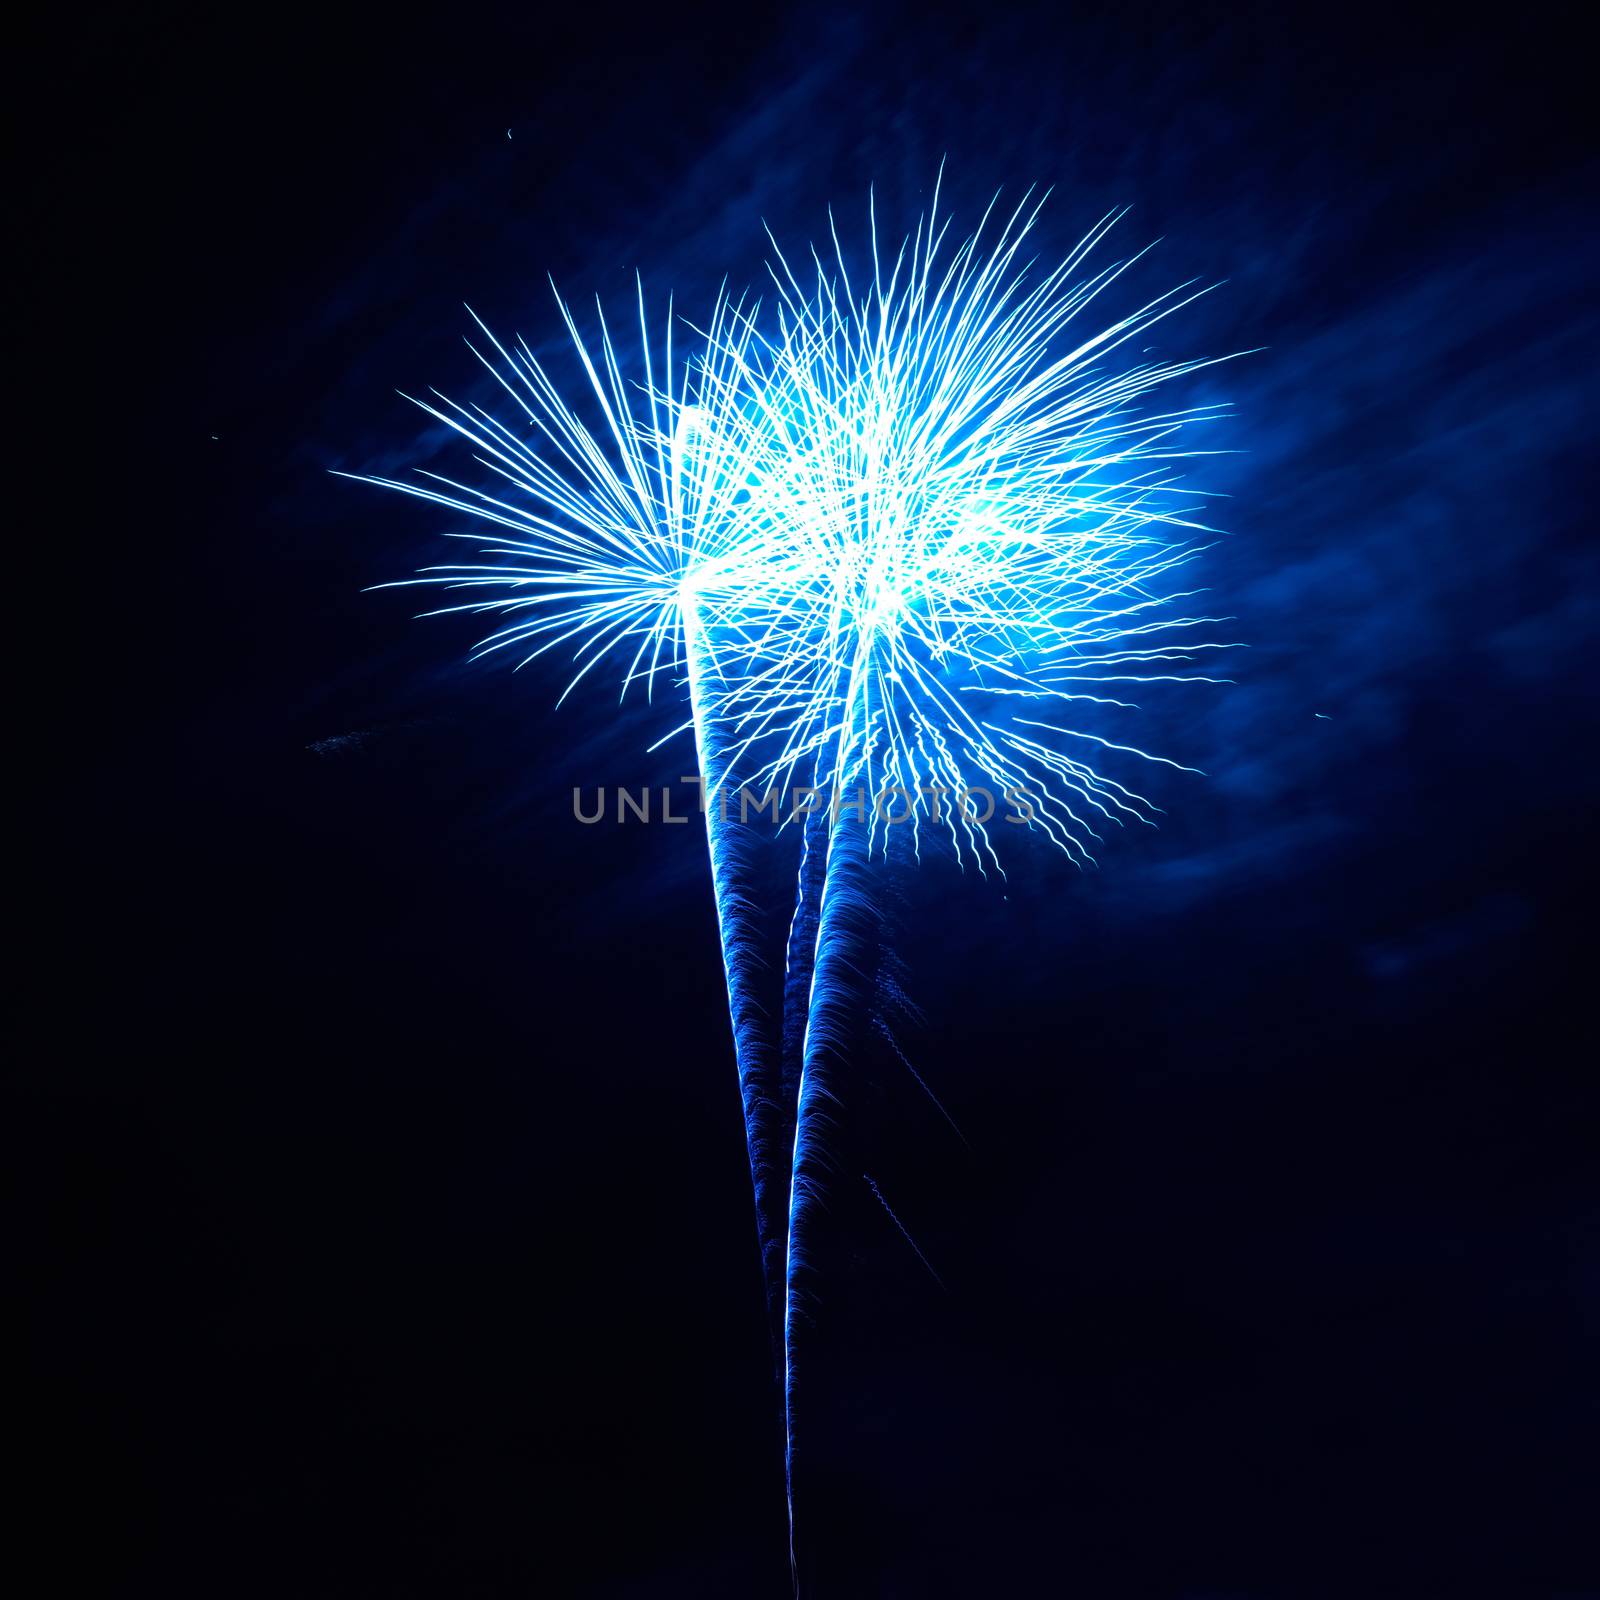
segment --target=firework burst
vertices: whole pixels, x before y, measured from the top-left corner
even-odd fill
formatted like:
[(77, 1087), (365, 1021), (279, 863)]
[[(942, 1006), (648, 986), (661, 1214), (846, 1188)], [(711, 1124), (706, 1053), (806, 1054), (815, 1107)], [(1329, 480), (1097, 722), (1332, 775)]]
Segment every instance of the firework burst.
[[(870, 216), (870, 270), (853, 279), (836, 231), (801, 276), (777, 250), (770, 312), (720, 295), (705, 326), (674, 352), (671, 314), (658, 362), (639, 291), (640, 373), (626, 380), (602, 314), (593, 350), (558, 299), (585, 381), (585, 422), (525, 344), (473, 349), (511, 403), (510, 420), (437, 396), (416, 402), (469, 445), (481, 475), (472, 485), (432, 475), (374, 481), (474, 519), (480, 559), (427, 570), (412, 582), (470, 591), (439, 611), (491, 614), (500, 623), (477, 647), (524, 663), (558, 650), (573, 662), (564, 698), (604, 661), (626, 690), (685, 689), (694, 734), (773, 1330), (782, 1358), (792, 1548), (796, 1339), (806, 1300), (809, 1221), (828, 1174), (825, 1133), (840, 1066), (860, 1017), (856, 987), (876, 932), (871, 864), (899, 836), (918, 858), (930, 836), (985, 872), (1003, 870), (992, 827), (995, 806), (1082, 864), (1108, 826), (1153, 822), (1154, 803), (1095, 763), (1178, 765), (1093, 731), (1141, 683), (1213, 683), (1211, 617), (1189, 615), (1183, 573), (1211, 538), (1200, 495), (1182, 485), (1186, 430), (1220, 415), (1217, 405), (1165, 409), (1152, 395), (1213, 362), (1126, 359), (1140, 337), (1207, 291), (1191, 281), (1108, 323), (1093, 314), (1142, 254), (1092, 267), (1120, 213), (1103, 218), (1055, 268), (1041, 271), (1025, 254), (1044, 200), (1028, 195), (1006, 215), (992, 203), (973, 235), (951, 246), (936, 187), (930, 212), (888, 260)], [(807, 799), (782, 810), (802, 835), (778, 1025), (766, 1007), (745, 839), (725, 803), (733, 791)]]

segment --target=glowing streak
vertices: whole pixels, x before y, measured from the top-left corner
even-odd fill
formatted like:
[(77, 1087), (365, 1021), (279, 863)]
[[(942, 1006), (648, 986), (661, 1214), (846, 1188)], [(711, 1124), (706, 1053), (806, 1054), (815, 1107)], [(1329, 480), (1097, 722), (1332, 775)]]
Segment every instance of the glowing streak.
[(822, 1136), (829, 1116), (826, 1107), (837, 1102), (828, 1084), (834, 1058), (843, 1059), (861, 997), (859, 951), (870, 944), (873, 907), (867, 887), (866, 823), (842, 810), (828, 831), (795, 1115), (795, 1130), (791, 1156), (783, 1320), (786, 1494), (788, 1503), (791, 1574), (798, 1595), (799, 1571), (795, 1537), (795, 1495), (794, 1486), (797, 1359), (797, 1324), (804, 1290), (802, 1274), (809, 1268), (808, 1240), (810, 1216), (831, 1169)]
[(916, 1256), (940, 1288), (948, 1291), (947, 1287), (913, 1237), (883, 1195), (876, 1181), (869, 1174), (863, 1174), (863, 1178), (870, 1188), (882, 1208)]
[(880, 1019), (875, 1023), (878, 1033), (896, 1057), (906, 1069), (964, 1146), (971, 1150), (970, 1143), (948, 1110), (907, 1056), (890, 1028)]
[(718, 722), (703, 709), (713, 699), (708, 652), (696, 610), (692, 605), (685, 607), (685, 639), (704, 816), (750, 1167), (754, 1189), (763, 1275), (776, 1358), (780, 1353), (781, 1324), (777, 1322), (780, 1223), (772, 1217), (772, 1200), (782, 1180), (774, 1170), (772, 1142), (780, 1099), (774, 1060), (754, 982), (761, 961), (752, 909), (742, 881), (738, 826), (729, 821), (728, 797), (738, 783), (720, 743)]

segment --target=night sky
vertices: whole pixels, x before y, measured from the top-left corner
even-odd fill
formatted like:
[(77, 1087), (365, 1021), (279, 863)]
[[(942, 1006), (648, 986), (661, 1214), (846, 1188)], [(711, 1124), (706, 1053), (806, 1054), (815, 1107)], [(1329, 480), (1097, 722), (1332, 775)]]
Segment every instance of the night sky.
[[(58, 993), (11, 1119), (29, 1398), (47, 1419), (28, 1466), (58, 1578), (97, 1569), (96, 1593), (174, 1597), (779, 1597), (789, 1592), (779, 1427), (703, 834), (574, 822), (572, 787), (659, 784), (693, 768), (692, 740), (646, 754), (673, 716), (595, 683), (556, 708), (561, 667), (467, 663), (471, 620), (414, 621), (415, 596), (368, 589), (438, 559), (462, 519), (328, 475), (464, 465), (397, 389), (488, 399), (463, 304), (561, 362), (549, 273), (573, 300), (705, 309), (720, 282), (760, 285), (766, 240), (864, 239), (869, 185), (886, 236), (912, 229), (945, 160), (944, 203), (971, 225), (994, 190), (1053, 185), (1039, 249), (1049, 259), (1117, 204), (1143, 299), (1197, 274), (1224, 286), (1159, 331), (1165, 355), (1260, 351), (1187, 382), (1189, 402), (1232, 401), (1198, 481), (1227, 495), (1200, 579), (1239, 640), (1231, 687), (1151, 692), (1122, 736), (1204, 771), (1156, 779), (1161, 829), (1109, 839), (1092, 872), (1012, 838), (1004, 882), (939, 858), (883, 875), (888, 944), (910, 1003), (898, 1040), (965, 1140), (880, 1046), (839, 1086), (838, 1151), (800, 1405), (799, 1505), (808, 1597), (1238, 1599), (1600, 1595), (1600, 1217), (1592, 1027), (1596, 764), (1595, 171), (1584, 48), (1561, 11), (1130, 4), (1084, 7), (627, 9), (89, 13), (16, 68), (51, 89), (62, 120), (22, 202), (29, 260), (60, 298), (54, 380), (34, 401), (65, 454), (41, 533), (90, 608), (93, 667), (66, 722), (83, 776), (55, 809), (68, 836), (42, 941)], [(936, 1282), (861, 1180), (867, 1171), (918, 1243)]]

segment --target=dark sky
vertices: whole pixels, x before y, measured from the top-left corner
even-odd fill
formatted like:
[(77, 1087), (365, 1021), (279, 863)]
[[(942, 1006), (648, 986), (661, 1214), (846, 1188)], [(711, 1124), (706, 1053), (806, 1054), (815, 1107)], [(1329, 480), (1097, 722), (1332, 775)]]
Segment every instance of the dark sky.
[[(29, 1479), (64, 1519), (51, 1560), (118, 1595), (727, 1597), (787, 1593), (779, 1435), (703, 840), (696, 829), (578, 827), (572, 785), (653, 783), (691, 769), (686, 743), (647, 756), (665, 715), (596, 686), (555, 709), (559, 672), (465, 665), (470, 623), (414, 620), (407, 597), (362, 591), (443, 555), (447, 516), (328, 476), (452, 460), (396, 389), (479, 394), (463, 302), (543, 351), (562, 337), (547, 283), (627, 309), (637, 268), (656, 304), (703, 309), (720, 280), (759, 282), (765, 238), (862, 237), (869, 184), (886, 234), (912, 227), (941, 162), (959, 223), (1000, 187), (1055, 186), (1040, 244), (1048, 256), (1119, 204), (1150, 295), (1195, 274), (1227, 283), (1163, 336), (1182, 354), (1266, 347), (1189, 388), (1237, 407), (1203, 482), (1229, 495), (1203, 580), (1244, 641), (1231, 688), (1148, 696), (1136, 739), (1207, 773), (1160, 783), (1161, 831), (1112, 841), (1092, 873), (1019, 846), (1003, 885), (936, 859), (882, 887), (897, 970), (919, 1013), (900, 1041), (967, 1141), (879, 1048), (840, 1089), (839, 1146), (800, 1412), (806, 1593), (819, 1599), (1059, 1594), (1180, 1600), (1600, 1594), (1593, 1507), (1600, 1291), (1592, 1042), (1595, 615), (1593, 144), (1577, 27), (1557, 10), (1125, 6), (626, 9), (90, 13), (18, 67), (56, 110), (20, 208), (59, 347), (38, 409), (64, 452), (45, 532), (93, 610), (94, 668), (68, 718), (77, 762), (45, 959), (64, 994), (22, 1074), (17, 1146), (30, 1393), (49, 1419)], [(865, 1169), (940, 1275), (934, 1282), (859, 1176)]]

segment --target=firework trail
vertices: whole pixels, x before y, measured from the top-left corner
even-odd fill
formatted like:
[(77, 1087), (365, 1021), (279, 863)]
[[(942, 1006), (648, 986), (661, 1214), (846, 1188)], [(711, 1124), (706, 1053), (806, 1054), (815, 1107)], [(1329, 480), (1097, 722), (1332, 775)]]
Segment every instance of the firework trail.
[(921, 1263), (941, 1289), (948, 1290), (946, 1285), (897, 1214), (884, 1197), (876, 1181), (868, 1174), (863, 1174), (863, 1178), (882, 1208)]
[(781, 1040), (772, 1038), (769, 1018), (756, 990), (762, 963), (758, 908), (751, 899), (747, 828), (729, 818), (729, 796), (744, 791), (735, 773), (722, 722), (715, 716), (717, 667), (697, 608), (690, 604), (684, 612), (684, 638), (709, 858), (755, 1196), (769, 1330), (773, 1337), (775, 1362), (782, 1359), (782, 1330), (784, 1213), (775, 1207), (782, 1190), (779, 1145), (788, 1121), (783, 1109), (788, 1102), (779, 1080)]
[(962, 1144), (970, 1150), (971, 1146), (961, 1129), (943, 1103), (910, 1060), (893, 1031), (880, 1017), (874, 1020), (875, 1029), (895, 1057), (904, 1067)]

